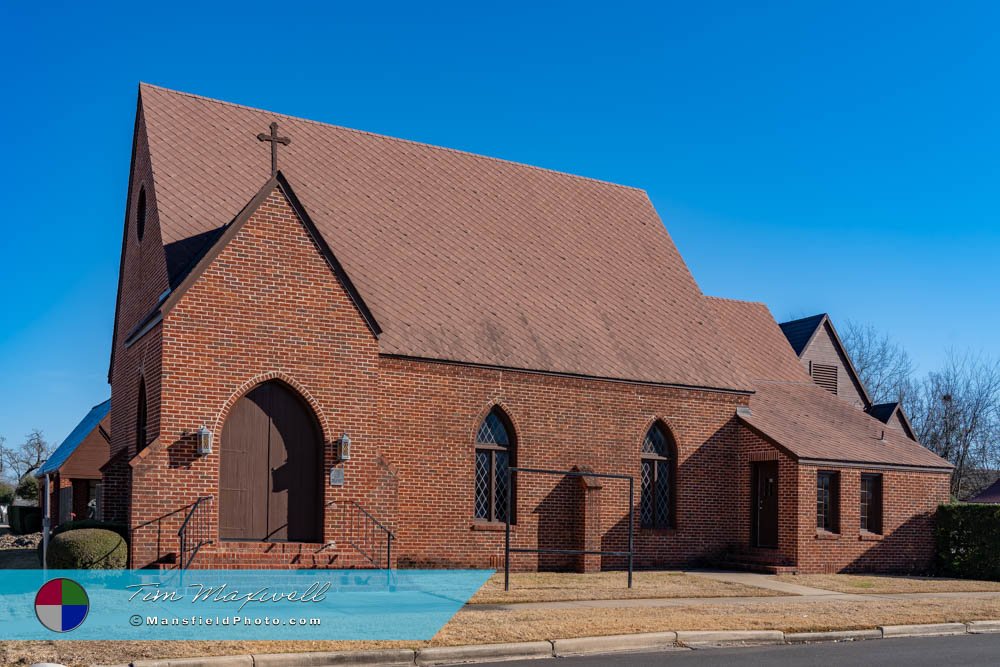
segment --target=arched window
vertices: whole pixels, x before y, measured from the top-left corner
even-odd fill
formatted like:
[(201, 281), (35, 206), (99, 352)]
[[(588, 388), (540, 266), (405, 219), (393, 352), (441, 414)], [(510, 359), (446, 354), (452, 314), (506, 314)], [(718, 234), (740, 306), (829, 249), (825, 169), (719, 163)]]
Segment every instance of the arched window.
[(663, 424), (657, 421), (648, 429), (643, 442), (641, 456), (641, 493), (640, 510), (641, 526), (645, 528), (668, 528), (674, 526), (674, 500), (676, 449), (673, 439)]
[[(516, 445), (513, 429), (507, 416), (500, 407), (494, 407), (481, 423), (476, 436), (475, 499), (475, 519), (503, 523), (507, 521), (508, 494), (513, 509), (515, 496), (512, 488), (508, 488), (507, 468), (515, 465)], [(510, 523), (515, 523), (516, 514), (512, 511)]]
[(135, 436), (136, 440), (136, 453), (140, 452), (147, 446), (147, 417), (148, 413), (146, 389), (144, 379), (140, 377), (137, 405), (136, 430)]
[(147, 212), (146, 197), (144, 186), (141, 185), (137, 200), (136, 211), (136, 225), (137, 237), (140, 242), (143, 238)]

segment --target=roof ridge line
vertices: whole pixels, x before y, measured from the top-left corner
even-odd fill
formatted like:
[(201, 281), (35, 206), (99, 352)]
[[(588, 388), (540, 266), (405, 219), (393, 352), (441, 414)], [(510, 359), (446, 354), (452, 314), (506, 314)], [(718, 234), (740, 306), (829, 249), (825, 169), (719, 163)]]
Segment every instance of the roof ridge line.
[(784, 384), (791, 385), (814, 386), (819, 387), (811, 380), (788, 380), (776, 379), (756, 378), (754, 382), (768, 383), (773, 384)]
[(779, 325), (787, 325), (805, 321), (807, 320), (821, 318), (830, 316), (826, 312), (822, 312), (813, 315), (797, 318), (783, 322), (780, 322)]
[(762, 301), (738, 299), (713, 295), (703, 294), (703, 297), (710, 299), (735, 303), (760, 305), (768, 307), (766, 303)]
[(539, 166), (517, 161), (419, 141), (372, 132), (269, 110), (169, 88), (141, 81), (138, 86), (150, 88), (184, 96), (198, 100), (220, 104), (250, 111), (259, 112), (325, 127), (333, 128), (353, 133), (452, 153), (530, 169), (593, 183), (610, 186), (644, 194), (648, 197), (648, 193), (643, 188)]

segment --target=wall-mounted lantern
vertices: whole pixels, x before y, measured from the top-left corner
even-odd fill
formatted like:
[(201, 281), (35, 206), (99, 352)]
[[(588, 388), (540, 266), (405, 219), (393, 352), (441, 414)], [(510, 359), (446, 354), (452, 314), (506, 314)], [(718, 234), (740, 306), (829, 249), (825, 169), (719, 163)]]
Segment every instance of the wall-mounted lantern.
[(350, 460), (350, 450), (351, 440), (345, 431), (336, 442), (337, 449), (336, 454), (336, 458), (341, 462)]
[(212, 453), (213, 437), (213, 433), (204, 424), (196, 431), (196, 436), (197, 446), (196, 451), (199, 456), (204, 456)]

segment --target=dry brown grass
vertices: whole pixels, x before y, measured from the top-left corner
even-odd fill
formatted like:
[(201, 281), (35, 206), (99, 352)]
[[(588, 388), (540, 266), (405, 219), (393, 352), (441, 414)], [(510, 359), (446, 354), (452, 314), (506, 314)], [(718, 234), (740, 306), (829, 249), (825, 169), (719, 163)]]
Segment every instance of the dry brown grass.
[(939, 578), (871, 575), (854, 575), (834, 574), (832, 575), (781, 575), (776, 578), (781, 581), (833, 591), (856, 594), (895, 594), (918, 593), (970, 592), (1000, 592), (1000, 582)]
[(699, 605), (615, 608), (533, 609), (506, 611), (462, 611), (434, 637), (434, 644), (456, 645), (486, 642), (525, 641), (566, 637), (676, 630), (750, 630), (821, 631), (872, 628), (881, 625), (966, 621), (1000, 618), (1000, 599), (917, 599), (904, 601), (879, 599), (861, 600), (798, 601), (794, 598), (782, 598), (736, 605), (724, 603)]
[[(967, 621), (1000, 618), (1000, 598), (977, 599), (927, 598), (902, 601), (876, 598), (820, 601), (784, 597), (752, 601), (679, 604), (673, 606), (503, 610), (464, 610), (458, 613), (429, 644), (436, 645), (457, 645), (669, 630), (762, 629), (793, 631), (816, 631), (870, 628), (878, 625)], [(59, 642), (0, 642), (0, 665), (25, 665), (45, 660), (74, 665), (125, 663), (134, 659), (258, 653), (269, 653), (423, 646), (424, 642), (106, 642), (63, 641)]]
[(627, 588), (627, 574), (623, 572), (604, 572), (588, 574), (562, 573), (512, 573), (511, 578), (511, 591), (503, 591), (503, 573), (494, 574), (471, 600), (469, 604), (499, 604), (529, 602), (666, 598), (703, 598), (781, 595), (773, 591), (738, 583), (724, 582), (676, 571), (643, 571), (634, 573), (633, 588)]

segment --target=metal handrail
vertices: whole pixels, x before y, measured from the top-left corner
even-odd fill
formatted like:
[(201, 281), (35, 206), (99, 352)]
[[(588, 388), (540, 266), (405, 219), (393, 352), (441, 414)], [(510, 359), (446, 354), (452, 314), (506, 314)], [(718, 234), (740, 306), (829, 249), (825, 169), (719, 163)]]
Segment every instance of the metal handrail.
[(387, 527), (380, 521), (370, 513), (359, 503), (354, 500), (347, 501), (352, 504), (379, 528), (385, 532), (390, 538), (395, 539), (395, 536), (392, 530)]
[(203, 496), (205, 497), (200, 497), (193, 503), (178, 532), (178, 536), (182, 536), (190, 520), (201, 503), (205, 501), (210, 500), (213, 496)]
[(180, 569), (186, 569), (190, 565), (201, 546), (203, 546), (211, 540), (207, 540), (203, 541), (194, 547), (191, 557), (185, 564), (185, 559), (187, 536), (187, 530), (189, 523), (203, 502), (212, 500), (213, 496), (204, 496), (198, 498), (191, 507), (177, 533), (180, 540)]
[[(374, 527), (385, 533), (386, 537), (386, 558), (385, 569), (392, 570), (392, 562), (391, 558), (392, 548), (392, 543), (396, 538), (395, 533), (369, 512), (356, 500), (348, 500), (343, 502), (351, 506), (362, 514), (369, 522)], [(354, 544), (348, 537), (348, 542), (358, 550), (370, 561), (375, 564), (375, 559), (362, 551), (360, 546)], [(332, 500), (327, 503), (327, 507), (337, 504), (338, 500)]]

